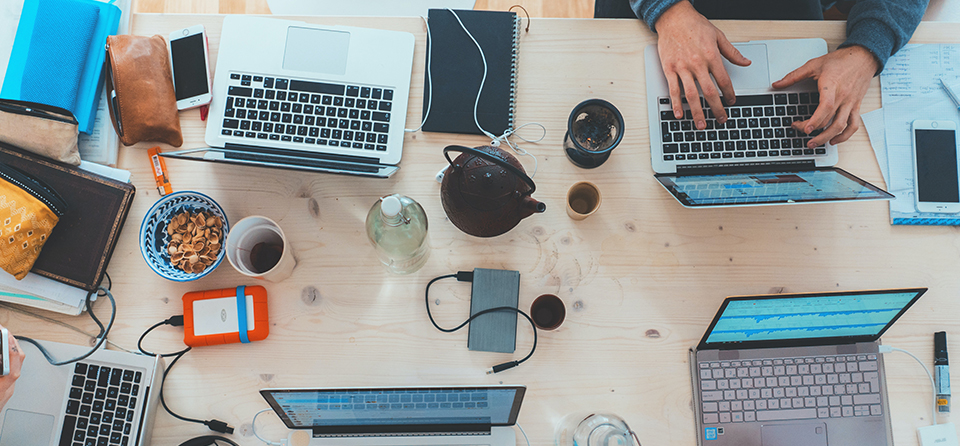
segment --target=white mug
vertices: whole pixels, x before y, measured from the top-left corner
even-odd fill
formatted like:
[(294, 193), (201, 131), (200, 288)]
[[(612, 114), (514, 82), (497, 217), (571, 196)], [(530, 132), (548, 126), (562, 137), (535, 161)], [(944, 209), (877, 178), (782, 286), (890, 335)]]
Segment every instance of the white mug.
[(228, 234), (225, 247), (228, 260), (237, 271), (246, 276), (278, 283), (290, 276), (297, 262), (291, 247), (280, 226), (274, 220), (261, 216), (248, 216), (232, 226)]

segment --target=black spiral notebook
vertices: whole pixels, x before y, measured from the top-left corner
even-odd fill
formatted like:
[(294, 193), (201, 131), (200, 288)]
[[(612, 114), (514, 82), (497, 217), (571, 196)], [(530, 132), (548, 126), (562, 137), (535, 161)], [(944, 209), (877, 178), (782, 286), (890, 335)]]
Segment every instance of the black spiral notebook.
[[(449, 9), (430, 9), (428, 15), (430, 34), (427, 45), (430, 77), (425, 76), (423, 114), (427, 113), (428, 103), (431, 108), (422, 129), (432, 132), (483, 134), (474, 121), (474, 106), (477, 102), (477, 121), (487, 131), (497, 136), (514, 127), (514, 119), (518, 46), (520, 34), (520, 18), (514, 12), (462, 10), (455, 10), (456, 16)], [(481, 47), (487, 63), (487, 74), (479, 100), (477, 95), (483, 77), (484, 69), (480, 51), (457, 20), (457, 15)]]

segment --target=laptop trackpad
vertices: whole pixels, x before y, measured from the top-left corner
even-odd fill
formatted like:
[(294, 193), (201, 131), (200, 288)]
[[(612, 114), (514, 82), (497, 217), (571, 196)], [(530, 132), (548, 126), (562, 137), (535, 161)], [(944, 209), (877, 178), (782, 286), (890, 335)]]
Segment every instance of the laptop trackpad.
[(761, 428), (761, 437), (763, 446), (827, 446), (826, 431), (825, 424), (820, 422), (814, 422), (816, 423), (764, 425)]
[(734, 65), (724, 58), (723, 60), (724, 66), (733, 84), (735, 90), (756, 89), (766, 90), (770, 88), (771, 82), (769, 76), (769, 68), (767, 54), (767, 48), (765, 44), (737, 44), (735, 46), (744, 56), (752, 61), (751, 65), (744, 67)]
[(286, 42), (283, 60), (283, 68), (287, 70), (305, 71), (328, 74), (341, 75), (345, 74), (350, 36), (350, 32), (309, 28), (289, 27)]
[(6, 410), (3, 426), (0, 430), (0, 446), (50, 446), (50, 436), (54, 429), (55, 416), (45, 414), (40, 414), (11, 409)]

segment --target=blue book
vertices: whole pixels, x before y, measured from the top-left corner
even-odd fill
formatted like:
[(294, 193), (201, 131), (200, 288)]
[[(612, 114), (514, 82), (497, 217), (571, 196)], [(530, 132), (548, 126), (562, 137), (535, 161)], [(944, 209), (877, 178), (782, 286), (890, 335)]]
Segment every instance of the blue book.
[(95, 119), (103, 84), (102, 79), (106, 36), (116, 34), (122, 10), (114, 5), (90, 0), (25, 0), (13, 47), (0, 94), (0, 98), (29, 101), (61, 107), (72, 112), (76, 118), (81, 132), (90, 133)]

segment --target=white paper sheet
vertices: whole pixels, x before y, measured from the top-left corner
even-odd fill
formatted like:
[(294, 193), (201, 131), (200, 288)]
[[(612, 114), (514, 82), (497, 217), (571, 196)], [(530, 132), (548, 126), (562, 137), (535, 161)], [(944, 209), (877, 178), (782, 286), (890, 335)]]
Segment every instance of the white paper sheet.
[(24, 0), (0, 0), (0, 85), (2, 85), (7, 68), (8, 63), (19, 22)]
[[(889, 191), (897, 197), (890, 202), (891, 221), (898, 224), (941, 224), (960, 225), (960, 214), (918, 213), (915, 204), (912, 146), (912, 122), (919, 119), (960, 121), (960, 114), (940, 85), (940, 78), (955, 88), (960, 88), (960, 44), (925, 44), (921, 45), (907, 45), (890, 59), (881, 75), (881, 92), (883, 108), (862, 116), (876, 154)], [(878, 114), (883, 115), (883, 123), (878, 122)], [(882, 129), (882, 138), (878, 129)]]
[(876, 156), (885, 184), (889, 188), (890, 181), (888, 163), (888, 158), (885, 138), (884, 117), (882, 108), (861, 115), (861, 119), (868, 134), (869, 139)]

